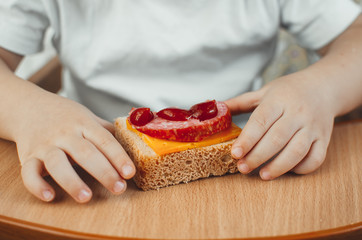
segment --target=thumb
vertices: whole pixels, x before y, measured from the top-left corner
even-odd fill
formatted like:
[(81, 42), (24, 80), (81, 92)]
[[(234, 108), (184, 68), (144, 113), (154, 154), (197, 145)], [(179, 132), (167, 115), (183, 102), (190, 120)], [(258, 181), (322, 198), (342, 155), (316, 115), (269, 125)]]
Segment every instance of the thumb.
[(228, 106), (230, 111), (232, 115), (235, 115), (252, 111), (258, 106), (263, 95), (263, 91), (259, 90), (256, 91), (250, 92), (248, 92), (240, 95), (234, 98), (224, 101), (224, 103)]

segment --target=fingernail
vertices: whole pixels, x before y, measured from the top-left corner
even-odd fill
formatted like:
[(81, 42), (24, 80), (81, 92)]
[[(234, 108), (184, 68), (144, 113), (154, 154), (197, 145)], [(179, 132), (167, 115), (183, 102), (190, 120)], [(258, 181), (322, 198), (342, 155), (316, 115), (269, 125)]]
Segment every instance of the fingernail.
[(249, 168), (247, 164), (243, 163), (239, 163), (241, 164), (238, 164), (238, 168), (240, 172), (244, 173), (244, 174), (249, 172)]
[(232, 156), (237, 159), (241, 158), (243, 153), (241, 148), (240, 147), (236, 147), (232, 149), (231, 152)]
[(123, 191), (125, 187), (125, 183), (121, 182), (122, 181), (117, 181), (114, 185), (113, 191), (116, 193), (119, 193)]
[(48, 201), (52, 200), (53, 196), (53, 193), (49, 190), (44, 190), (42, 194), (43, 194), (43, 196), (44, 200)]
[(125, 177), (128, 176), (130, 176), (133, 172), (133, 167), (128, 164), (124, 165), (122, 168), (122, 172)]
[(264, 171), (260, 173), (262, 179), (265, 180), (271, 180), (271, 175), (268, 173), (270, 172)]
[(89, 192), (86, 190), (82, 189), (79, 193), (78, 198), (81, 202), (87, 201), (90, 197), (91, 196), (90, 192)]

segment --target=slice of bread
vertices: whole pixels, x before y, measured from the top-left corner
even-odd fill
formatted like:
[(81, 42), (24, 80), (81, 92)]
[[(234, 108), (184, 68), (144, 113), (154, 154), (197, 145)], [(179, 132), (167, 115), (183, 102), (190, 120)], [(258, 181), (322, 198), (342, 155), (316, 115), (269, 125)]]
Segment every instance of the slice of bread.
[(167, 154), (160, 156), (155, 153), (136, 133), (127, 129), (126, 117), (120, 117), (115, 120), (116, 137), (135, 164), (137, 171), (133, 179), (138, 187), (144, 190), (158, 189), (164, 187), (181, 183), (186, 183), (190, 181), (211, 176), (218, 176), (223, 175), (229, 172), (233, 173), (237, 171), (237, 160), (232, 158), (230, 152), (231, 146), (234, 140), (199, 148), (190, 149), (178, 152)]

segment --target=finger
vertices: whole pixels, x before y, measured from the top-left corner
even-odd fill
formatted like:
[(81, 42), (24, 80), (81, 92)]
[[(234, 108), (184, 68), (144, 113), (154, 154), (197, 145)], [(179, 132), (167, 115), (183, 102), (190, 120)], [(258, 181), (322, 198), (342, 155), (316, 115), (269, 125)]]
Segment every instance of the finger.
[(80, 166), (84, 169), (95, 178), (110, 191), (116, 194), (122, 193), (126, 188), (126, 183), (121, 177), (111, 164), (99, 150), (91, 143), (87, 140), (83, 138), (70, 138), (65, 141), (57, 145), (64, 151)]
[(309, 152), (305, 157), (292, 171), (298, 174), (306, 174), (310, 173), (314, 171), (320, 167), (324, 161), (326, 156), (328, 144), (321, 140), (318, 140), (313, 143)]
[(280, 176), (285, 173), (289, 171), (299, 163), (308, 153), (312, 144), (313, 140), (310, 134), (308, 134), (307, 130), (303, 129), (296, 133), (287, 145), (278, 156), (260, 170), (260, 175), (263, 180), (270, 180)]
[(110, 122), (98, 117), (99, 116), (95, 116), (97, 122), (106, 129), (113, 135), (115, 135), (115, 129), (113, 124), (111, 123)]
[(50, 148), (40, 154), (39, 159), (43, 161), (45, 167), (54, 180), (70, 195), (78, 202), (82, 203), (87, 202), (91, 199), (92, 193), (88, 186), (82, 181), (73, 168), (69, 162), (65, 153), (61, 150), (55, 147), (54, 148)]
[(267, 104), (260, 104), (251, 115), (248, 121), (243, 130), (239, 136), (233, 144), (231, 152), (234, 159), (239, 159), (246, 155), (257, 143), (264, 135), (275, 122), (281, 117), (283, 113), (283, 109), (279, 105)]
[(300, 128), (299, 124), (288, 117), (282, 117), (272, 125), (267, 133), (263, 137), (254, 147), (238, 164), (239, 171), (245, 174), (253, 170), (258, 167), (262, 164), (270, 159), (283, 149), (291, 139), (293, 136)]
[(224, 102), (228, 107), (232, 115), (253, 111), (259, 104), (259, 103), (264, 91), (260, 90), (257, 91), (245, 93), (234, 98), (227, 100)]
[(21, 169), (22, 180), (23, 180), (25, 186), (28, 190), (31, 193), (38, 198), (44, 201), (48, 202), (53, 200), (55, 195), (55, 191), (54, 190), (41, 176), (41, 174), (43, 170), (43, 165), (41, 161), (37, 159), (33, 158), (35, 159), (30, 159), (24, 162)]
[(83, 137), (88, 140), (92, 143), (102, 152), (124, 179), (129, 179), (133, 177), (135, 173), (135, 167), (132, 161), (127, 154), (120, 144), (113, 135), (103, 129), (99, 127), (96, 127), (91, 130), (85, 130), (83, 133)]

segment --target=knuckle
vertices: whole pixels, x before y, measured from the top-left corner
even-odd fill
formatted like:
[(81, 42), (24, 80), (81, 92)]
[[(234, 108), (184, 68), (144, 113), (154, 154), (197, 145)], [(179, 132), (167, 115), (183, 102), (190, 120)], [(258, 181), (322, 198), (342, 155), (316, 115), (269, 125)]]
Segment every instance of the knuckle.
[(27, 174), (30, 169), (31, 171), (30, 166), (31, 162), (32, 164), (33, 159), (24, 159), (26, 160), (21, 160), (21, 175), (23, 176)]
[(112, 145), (109, 145), (108, 149), (105, 151), (104, 156), (112, 163), (116, 170), (117, 169), (121, 169), (122, 166), (126, 163), (132, 162), (127, 153), (123, 150), (121, 145), (117, 146), (112, 143)]
[(63, 175), (58, 177), (60, 178), (56, 179), (60, 186), (72, 196), (75, 197), (77, 197), (83, 186), (82, 181), (79, 181), (76, 176), (74, 176), (70, 174), (67, 174)]
[(115, 181), (119, 180), (119, 176), (113, 168), (107, 168), (102, 171), (100, 177), (99, 176), (99, 181), (104, 185), (109, 188), (112, 188)]
[(243, 146), (247, 146), (248, 144), (247, 140), (245, 139), (244, 135), (241, 134), (237, 137), (239, 138), (236, 138), (233, 144), (233, 147), (238, 147), (242, 148)]
[(102, 137), (104, 138), (100, 139), (99, 147), (102, 149), (108, 148), (108, 147), (112, 145), (113, 141), (114, 140), (107, 137)]
[(45, 154), (45, 159), (43, 160), (47, 169), (53, 169), (55, 170), (60, 168), (58, 167), (61, 163), (60, 156), (60, 154), (55, 152), (56, 151), (52, 151)]
[(271, 142), (273, 146), (280, 147), (284, 145), (285, 144), (285, 140), (284, 140), (285, 138), (280, 134), (274, 134), (271, 138)]
[(69, 149), (68, 150), (73, 152), (73, 154), (76, 153), (83, 154), (81, 155), (87, 154), (91, 154), (88, 152), (90, 152), (93, 146), (91, 142), (90, 142), (85, 139), (77, 137), (70, 138), (68, 146), (65, 147), (65, 149)]
[(59, 150), (51, 150), (44, 153), (44, 157), (43, 160), (45, 164), (47, 169), (52, 169), (56, 170), (61, 163), (61, 158), (65, 156), (65, 154)]
[(114, 164), (118, 167), (118, 165), (121, 166), (126, 160), (128, 155), (125, 153), (121, 151), (121, 146), (119, 147), (115, 147), (109, 148), (107, 152), (107, 156), (112, 162)]
[(258, 128), (262, 131), (264, 131), (264, 133), (267, 129), (267, 121), (264, 116), (263, 116), (260, 114), (256, 113), (251, 115), (250, 120), (254, 122), (257, 127)]
[(291, 150), (292, 155), (295, 157), (301, 158), (305, 156), (307, 152), (308, 146), (309, 145), (305, 142), (303, 141), (299, 141), (297, 142), (296, 142), (294, 146)]
[(243, 132), (239, 136), (235, 141), (233, 145), (235, 147), (239, 147), (243, 150), (243, 154), (247, 154), (255, 145), (259, 140), (257, 137), (251, 134), (245, 132), (247, 131)]
[(265, 160), (262, 153), (258, 152), (253, 152), (252, 154), (248, 154), (245, 158), (245, 162), (246, 162), (250, 169), (254, 169), (261, 165)]
[(122, 154), (115, 154), (112, 156), (111, 154), (112, 163), (116, 169), (121, 169), (124, 164), (127, 163), (132, 163), (132, 162), (130, 159), (128, 162), (128, 156), (129, 155), (125, 156)]

